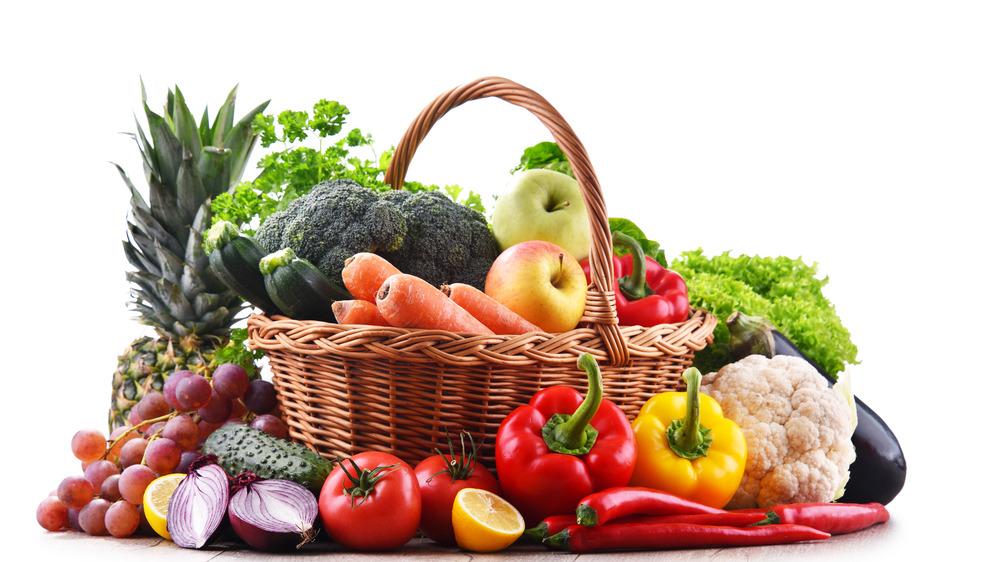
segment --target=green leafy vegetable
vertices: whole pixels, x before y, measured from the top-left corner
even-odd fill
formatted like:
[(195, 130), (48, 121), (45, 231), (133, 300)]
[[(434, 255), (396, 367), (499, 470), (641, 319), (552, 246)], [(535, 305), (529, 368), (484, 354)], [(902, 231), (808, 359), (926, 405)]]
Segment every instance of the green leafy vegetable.
[(230, 340), (226, 345), (216, 350), (215, 359), (216, 363), (220, 365), (224, 363), (234, 363), (240, 365), (248, 372), (257, 371), (256, 362), (264, 358), (265, 354), (263, 349), (250, 350), (246, 344), (248, 337), (248, 329), (244, 328), (234, 328), (230, 333)]
[(691, 306), (711, 311), (721, 321), (714, 333), (714, 343), (695, 354), (694, 365), (704, 372), (715, 371), (732, 361), (729, 349), (729, 335), (724, 321), (736, 309), (748, 315), (765, 317), (798, 347), (832, 376), (844, 370), (846, 364), (857, 364), (857, 350), (830, 301), (823, 295), (822, 288), (829, 283), (828, 277), (818, 278), (818, 265), (808, 265), (801, 260), (787, 257), (731, 256), (729, 252), (713, 257), (706, 256), (702, 249), (683, 253), (668, 266), (686, 279)]
[(566, 156), (556, 142), (544, 141), (525, 149), (523, 153), (518, 166), (511, 170), (511, 174), (524, 170), (539, 168), (548, 169), (567, 174), (572, 177), (574, 177), (571, 167)]
[[(252, 124), (253, 132), (259, 135), (262, 148), (278, 147), (258, 160), (259, 174), (254, 180), (240, 183), (232, 193), (221, 194), (212, 200), (213, 221), (228, 220), (246, 232), (253, 235), (253, 227), (277, 211), (281, 210), (323, 181), (338, 179), (348, 179), (376, 191), (385, 191), (391, 188), (384, 183), (384, 176), (395, 147), (380, 152), (376, 151), (372, 136), (356, 128), (345, 131), (349, 109), (338, 102), (321, 99), (312, 107), (312, 112), (287, 110), (275, 115), (258, 114)], [(440, 187), (407, 180), (402, 187), (409, 191), (443, 191), (453, 199), (481, 213), (485, 211), (479, 195), (470, 192), (461, 200), (462, 188), (455, 186)]]

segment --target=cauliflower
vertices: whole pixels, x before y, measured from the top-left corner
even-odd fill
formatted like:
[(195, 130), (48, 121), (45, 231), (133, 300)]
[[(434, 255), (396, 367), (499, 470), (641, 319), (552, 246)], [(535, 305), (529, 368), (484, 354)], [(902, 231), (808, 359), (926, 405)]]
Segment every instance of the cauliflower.
[(854, 428), (851, 419), (851, 408), (843, 394), (829, 387), (827, 381), (806, 361), (798, 357), (779, 356), (769, 359), (760, 355), (752, 355), (704, 376), (700, 390), (719, 402), (725, 415), (740, 426), (747, 441), (747, 463), (740, 487), (726, 508), (731, 509), (759, 507), (768, 508), (781, 503), (814, 502), (830, 502), (838, 497), (848, 476), (848, 470), (855, 457), (855, 450), (851, 440)]

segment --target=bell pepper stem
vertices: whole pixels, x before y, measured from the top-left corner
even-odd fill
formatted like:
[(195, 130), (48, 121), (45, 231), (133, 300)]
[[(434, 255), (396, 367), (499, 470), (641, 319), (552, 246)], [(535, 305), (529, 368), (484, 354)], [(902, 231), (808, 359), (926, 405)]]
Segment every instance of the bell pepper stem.
[(637, 300), (653, 294), (646, 281), (647, 274), (645, 254), (639, 242), (633, 238), (619, 231), (615, 231), (612, 236), (612, 245), (623, 245), (629, 248), (633, 264), (631, 276), (625, 276), (617, 280), (620, 289), (623, 295), (632, 300)]
[(553, 452), (578, 455), (587, 453), (596, 441), (598, 431), (589, 424), (597, 412), (603, 398), (603, 389), (600, 370), (595, 358), (590, 353), (584, 353), (577, 359), (577, 367), (586, 373), (588, 381), (588, 389), (583, 401), (573, 414), (554, 414), (542, 429), (543, 439)]
[(673, 420), (667, 430), (667, 442), (673, 452), (683, 459), (694, 459), (706, 456), (712, 441), (711, 429), (705, 427), (700, 424), (700, 386), (702, 375), (697, 368), (692, 367), (686, 370), (681, 376), (687, 385), (686, 398), (686, 414), (683, 419)]

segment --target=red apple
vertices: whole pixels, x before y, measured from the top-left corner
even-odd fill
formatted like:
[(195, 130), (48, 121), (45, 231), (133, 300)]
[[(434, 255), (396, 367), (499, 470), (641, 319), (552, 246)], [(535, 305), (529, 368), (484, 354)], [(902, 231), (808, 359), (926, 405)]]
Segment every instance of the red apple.
[(485, 280), (485, 293), (549, 333), (565, 332), (575, 328), (583, 315), (586, 299), (587, 281), (579, 262), (563, 248), (551, 242), (536, 240), (519, 242), (503, 251), (494, 262)]

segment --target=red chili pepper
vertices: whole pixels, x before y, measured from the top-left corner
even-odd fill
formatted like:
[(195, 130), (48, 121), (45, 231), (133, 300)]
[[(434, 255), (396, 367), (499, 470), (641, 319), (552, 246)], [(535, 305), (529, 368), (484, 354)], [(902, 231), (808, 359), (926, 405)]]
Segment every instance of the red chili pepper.
[(786, 544), (804, 541), (828, 539), (831, 535), (804, 525), (780, 524), (745, 527), (706, 525), (687, 523), (634, 523), (596, 526), (572, 525), (549, 538), (544, 544), (577, 553), (601, 551), (651, 549), (672, 549), (717, 546), (748, 546)]
[[(855, 532), (879, 523), (883, 523), (889, 520), (889, 512), (883, 504), (877, 503), (858, 504), (854, 503), (801, 503), (797, 504), (779, 504), (768, 509), (777, 514), (782, 523), (799, 524), (806, 525), (835, 535)], [(752, 513), (761, 513), (769, 510), (757, 508), (751, 509), (736, 510), (737, 512)]]
[(587, 373), (589, 387), (585, 398), (568, 386), (553, 386), (536, 393), (526, 405), (519, 406), (504, 419), (497, 432), (495, 453), (497, 474), (505, 497), (519, 510), (528, 526), (533, 526), (549, 515), (572, 513), (580, 500), (589, 494), (613, 486), (624, 486), (631, 477), (636, 457), (635, 438), (627, 417), (617, 405), (602, 398), (600, 371), (592, 354), (583, 353), (576, 364)]
[[(664, 515), (640, 515), (628, 516), (608, 521), (604, 526), (639, 524), (687, 523), (706, 525), (742, 527), (766, 523), (769, 518), (768, 514), (753, 512), (740, 512), (730, 511), (721, 513), (707, 513)], [(527, 529), (522, 536), (529, 541), (539, 543), (572, 525), (577, 524), (577, 516), (573, 514), (565, 514), (547, 517), (537, 526)]]
[(708, 506), (683, 497), (656, 489), (641, 487), (622, 486), (603, 490), (587, 496), (580, 501), (576, 509), (577, 523), (587, 526), (596, 526), (629, 515), (669, 515), (711, 513), (717, 514), (726, 513), (724, 510)]
[(522, 538), (535, 543), (540, 543), (551, 536), (576, 523), (576, 514), (559, 514), (549, 516), (545, 518), (537, 525), (526, 529), (522, 535)]
[[(629, 246), (631, 253), (621, 257), (614, 256), (612, 262), (614, 275), (617, 280), (615, 287), (616, 312), (620, 323), (624, 325), (636, 325), (648, 327), (660, 324), (682, 322), (688, 318), (689, 304), (686, 284), (682, 276), (671, 270), (665, 268), (654, 259), (645, 255), (637, 241), (616, 230), (612, 236), (612, 243)], [(585, 259), (581, 263), (589, 284), (591, 282), (589, 260)]]

